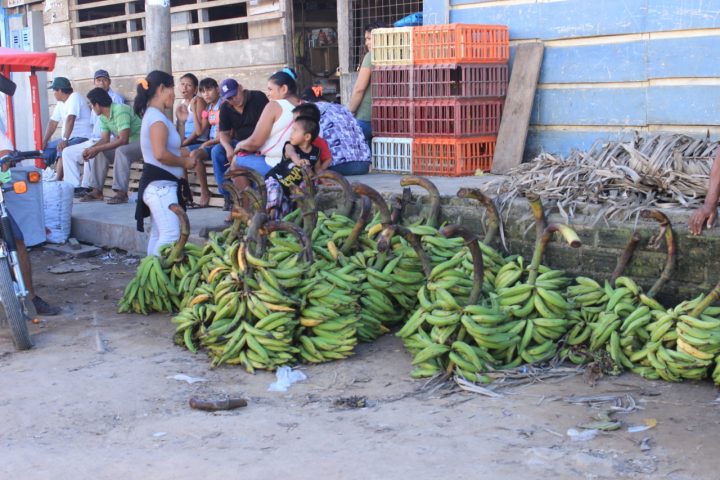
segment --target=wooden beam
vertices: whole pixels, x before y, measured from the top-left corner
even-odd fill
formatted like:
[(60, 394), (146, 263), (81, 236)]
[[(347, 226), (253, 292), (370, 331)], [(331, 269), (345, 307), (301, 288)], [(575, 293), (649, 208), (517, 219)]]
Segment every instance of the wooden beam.
[(137, 37), (142, 36), (146, 33), (142, 29), (141, 31), (131, 32), (101, 36), (78, 39), (73, 40), (73, 44), (76, 45), (92, 43), (122, 39), (125, 39), (129, 37)]
[(250, 23), (258, 21), (264, 21), (282, 18), (282, 12), (275, 12), (277, 13), (263, 14), (262, 16), (248, 17), (243, 17), (203, 22), (181, 25), (176, 25), (171, 28), (171, 32), (179, 32), (204, 28), (210, 28), (219, 26), (232, 25), (246, 23)]
[(97, 25), (133, 20), (138, 19), (145, 18), (145, 12), (135, 13), (116, 16), (102, 18), (94, 20), (79, 22), (73, 22), (73, 28), (79, 28)]
[(518, 45), (515, 56), (497, 140), (491, 172), (495, 174), (504, 174), (522, 162), (537, 84), (541, 68), (544, 48), (542, 42), (531, 42)]

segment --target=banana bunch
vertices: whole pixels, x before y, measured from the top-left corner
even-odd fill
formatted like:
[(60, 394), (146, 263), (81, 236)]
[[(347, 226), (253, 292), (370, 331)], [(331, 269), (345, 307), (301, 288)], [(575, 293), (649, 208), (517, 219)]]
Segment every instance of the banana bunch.
[(353, 354), (358, 340), (357, 329), (360, 308), (357, 292), (357, 278), (353, 275), (358, 268), (353, 262), (342, 267), (333, 262), (320, 260), (313, 263), (306, 279), (299, 287), (298, 292), (304, 299), (300, 310), (299, 353), (302, 359), (309, 363), (319, 363), (346, 358)]
[(140, 262), (136, 275), (127, 285), (119, 302), (118, 313), (132, 312), (146, 314), (153, 312), (170, 312), (178, 309), (180, 301), (178, 292), (163, 268), (159, 258), (155, 256), (147, 256)]

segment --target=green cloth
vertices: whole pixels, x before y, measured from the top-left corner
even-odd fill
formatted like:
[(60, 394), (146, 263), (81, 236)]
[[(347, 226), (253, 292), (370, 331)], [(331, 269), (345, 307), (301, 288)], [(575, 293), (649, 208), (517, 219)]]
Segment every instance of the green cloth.
[[(362, 99), (355, 116), (357, 120), (371, 122), (371, 110), (372, 100), (371, 85), (368, 86), (363, 95)], [(360, 68), (368, 68), (372, 71), (372, 63), (371, 54), (367, 53), (364, 57)]]
[(110, 107), (110, 119), (104, 115), (100, 115), (101, 131), (103, 133), (109, 132), (117, 136), (119, 132), (126, 129), (130, 129), (130, 133), (129, 142), (139, 141), (142, 122), (141, 118), (135, 114), (130, 106), (124, 104), (112, 103)]
[(11, 171), (9, 168), (8, 170), (4, 172), (0, 171), (0, 184), (4, 184), (13, 182), (12, 181), (12, 176)]

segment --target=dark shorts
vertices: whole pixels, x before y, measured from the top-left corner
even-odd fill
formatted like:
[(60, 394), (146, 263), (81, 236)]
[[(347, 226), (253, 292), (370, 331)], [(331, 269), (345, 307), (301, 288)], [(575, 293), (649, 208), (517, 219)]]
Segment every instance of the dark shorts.
[(12, 230), (13, 235), (15, 240), (18, 241), (24, 241), (24, 237), (21, 230), (20, 230), (19, 226), (15, 221), (9, 211), (8, 215)]

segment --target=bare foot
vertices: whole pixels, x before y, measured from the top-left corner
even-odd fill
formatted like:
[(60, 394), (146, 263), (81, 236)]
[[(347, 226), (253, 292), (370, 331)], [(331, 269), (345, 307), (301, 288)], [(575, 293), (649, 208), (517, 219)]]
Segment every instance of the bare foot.
[(209, 193), (205, 193), (201, 192), (199, 200), (197, 203), (200, 208), (204, 208), (208, 206), (209, 205), (210, 197)]

